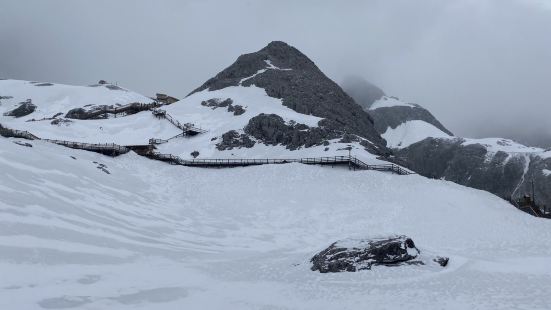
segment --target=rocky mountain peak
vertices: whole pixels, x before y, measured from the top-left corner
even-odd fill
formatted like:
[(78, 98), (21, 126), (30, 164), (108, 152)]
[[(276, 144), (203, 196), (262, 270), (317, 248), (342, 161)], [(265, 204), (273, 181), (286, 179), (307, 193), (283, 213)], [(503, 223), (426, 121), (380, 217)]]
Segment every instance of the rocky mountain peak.
[(242, 55), (230, 66), (222, 71), (195, 90), (189, 95), (206, 90), (214, 91), (233, 86), (249, 87), (253, 86), (264, 89), (269, 97), (281, 99), (283, 105), (299, 113), (316, 116), (324, 119), (319, 125), (340, 136), (352, 134), (371, 141), (376, 153), (387, 153), (386, 143), (375, 129), (371, 116), (358, 105), (354, 101), (351, 97), (342, 90), (340, 86), (327, 77), (315, 64), (315, 63), (297, 49), (281, 41), (273, 41), (257, 52)]

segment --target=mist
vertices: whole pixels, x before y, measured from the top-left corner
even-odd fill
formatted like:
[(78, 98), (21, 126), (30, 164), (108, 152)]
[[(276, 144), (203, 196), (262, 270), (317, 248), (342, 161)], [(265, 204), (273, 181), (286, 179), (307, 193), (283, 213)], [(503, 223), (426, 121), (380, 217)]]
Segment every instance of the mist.
[(282, 40), (296, 47), (312, 59), (329, 77), (340, 84), (348, 76), (360, 76), (381, 88), (385, 93), (426, 107), (448, 128), (457, 135), (469, 137), (507, 137), (532, 145), (551, 146), (551, 34), (551, 5), (545, 0), (441, 0), (305, 1), (180, 1), (106, 0), (84, 1), (0, 0), (0, 77), (7, 78), (85, 85), (104, 79), (147, 95), (163, 92), (181, 98), (230, 64), (241, 54), (258, 50), (273, 40)]

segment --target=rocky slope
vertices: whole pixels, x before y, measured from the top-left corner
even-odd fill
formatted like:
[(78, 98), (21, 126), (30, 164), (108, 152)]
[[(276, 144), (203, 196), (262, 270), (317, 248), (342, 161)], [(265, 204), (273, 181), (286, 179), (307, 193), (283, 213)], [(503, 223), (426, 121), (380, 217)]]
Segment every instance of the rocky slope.
[[(383, 96), (370, 104), (363, 103), (362, 105), (374, 119), (375, 127), (393, 150), (400, 162), (418, 173), (429, 177), (443, 179), (471, 187), (491, 192), (503, 198), (516, 200), (527, 194), (531, 194), (533, 181), (536, 204), (551, 206), (551, 152), (538, 148), (528, 147), (506, 139), (470, 139), (455, 137), (427, 110), (416, 104), (406, 103), (392, 97)], [(370, 85), (364, 84), (365, 90), (374, 89)], [(355, 99), (360, 100), (368, 96), (364, 95)]]
[[(263, 89), (269, 97), (279, 99), (284, 106), (300, 114), (310, 115), (321, 118), (314, 128), (310, 125), (307, 129), (304, 124), (292, 125), (284, 125), (282, 120), (268, 116), (260, 116), (253, 118), (246, 128), (246, 134), (268, 144), (282, 144), (294, 149), (304, 146), (320, 145), (329, 140), (343, 138), (349, 142), (353, 140), (359, 142), (371, 152), (381, 154), (387, 153), (385, 142), (376, 131), (370, 115), (363, 110), (336, 83), (331, 80), (307, 57), (295, 48), (283, 42), (276, 41), (269, 44), (258, 52), (242, 55), (233, 64), (216, 75), (191, 93), (189, 97), (201, 92), (222, 90), (231, 87), (257, 87)], [(273, 132), (286, 132), (288, 136), (303, 135), (299, 138), (288, 140), (281, 135), (283, 141), (274, 137)], [(366, 138), (369, 142), (362, 140)]]
[(471, 187), (489, 191), (505, 199), (512, 199), (517, 200), (526, 194), (531, 195), (533, 182), (536, 203), (541, 206), (551, 206), (551, 151), (546, 151), (542, 149), (526, 147), (506, 139), (462, 139), (428, 138), (402, 149), (395, 150), (396, 155), (405, 160), (410, 168), (423, 175), (435, 178), (441, 178)]

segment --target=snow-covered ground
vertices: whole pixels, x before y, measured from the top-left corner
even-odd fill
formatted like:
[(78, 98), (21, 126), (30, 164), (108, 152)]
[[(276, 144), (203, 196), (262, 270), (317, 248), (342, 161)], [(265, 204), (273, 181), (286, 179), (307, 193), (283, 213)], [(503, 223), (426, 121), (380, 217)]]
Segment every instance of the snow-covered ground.
[[(14, 144), (12, 139), (0, 138), (0, 309), (263, 309), (361, 309), (367, 307), (381, 309), (549, 309), (551, 305), (551, 228), (548, 221), (528, 216), (491, 194), (443, 181), (427, 179), (417, 175), (399, 176), (385, 173), (293, 164), (226, 169), (207, 169), (178, 167), (146, 159), (131, 153), (115, 158), (35, 141), (30, 148)], [(310, 257), (336, 240), (382, 234), (403, 234), (411, 236), (420, 250), (451, 257), (450, 266), (441, 269), (424, 266), (380, 267), (356, 273), (322, 274), (308, 270)]]
[(88, 105), (123, 105), (136, 102), (145, 103), (153, 102), (152, 99), (120, 87), (111, 84), (84, 86), (78, 86), (59, 84), (34, 82), (19, 80), (0, 80), (0, 96), (5, 97), (14, 97), (9, 99), (1, 99), (0, 112), (4, 113), (16, 107), (18, 103), (31, 99), (33, 104), (37, 105), (37, 110), (32, 114), (19, 120), (25, 121), (32, 118), (39, 119), (46, 117), (51, 117), (57, 113), (61, 112), (65, 113), (71, 109), (84, 107)]
[[(77, 86), (58, 84), (54, 84), (47, 86), (36, 86), (43, 84), (17, 80), (0, 80), (0, 96), (5, 97), (13, 97), (8, 99), (0, 99), (0, 124), (13, 129), (26, 130), (41, 138), (65, 140), (92, 143), (114, 143), (126, 145), (141, 144), (146, 144), (150, 138), (173, 136), (179, 133), (179, 130), (167, 122), (160, 122), (148, 111), (124, 117), (101, 120), (72, 120), (70, 124), (51, 125), (51, 119), (40, 120), (44, 118), (50, 118), (59, 113), (65, 114), (70, 110), (76, 108), (84, 108), (89, 105), (124, 105), (137, 102), (142, 103), (152, 103), (152, 99), (125, 89), (109, 89), (112, 85)], [(37, 106), (36, 111), (26, 116), (19, 118), (2, 115), (6, 112), (12, 110), (27, 99), (31, 99), (32, 103)], [(38, 121), (29, 121), (33, 119)]]
[(450, 138), (451, 136), (439, 129), (433, 125), (421, 120), (414, 120), (410, 121), (406, 121), (395, 128), (388, 128), (386, 132), (381, 135), (387, 142), (387, 146), (391, 148), (404, 148), (409, 146), (414, 143), (421, 141), (429, 137), (440, 138)]
[[(32, 119), (50, 118), (57, 113), (66, 114), (70, 109), (84, 107), (89, 104), (100, 105), (123, 105), (134, 102), (149, 103), (151, 99), (125, 89), (112, 90), (103, 85), (95, 86), (74, 86), (55, 84), (48, 86), (38, 86), (32, 82), (13, 80), (0, 80), (0, 95), (14, 97), (0, 100), (0, 124), (13, 129), (26, 130), (43, 139), (53, 139), (91, 143), (116, 143), (122, 145), (141, 145), (148, 144), (149, 139), (169, 139), (182, 132), (167, 120), (155, 118), (151, 112), (146, 111), (123, 117), (95, 120), (73, 120), (68, 124), (52, 125), (50, 120), (28, 121)], [(263, 88), (236, 86), (214, 91), (207, 90), (194, 94), (175, 103), (163, 107), (171, 116), (183, 124), (192, 123), (197, 127), (207, 130), (207, 132), (193, 137), (177, 138), (158, 146), (158, 152), (175, 155), (185, 158), (193, 158), (191, 152), (199, 151), (199, 158), (291, 158), (337, 156), (348, 155), (348, 145), (352, 147), (352, 154), (368, 164), (386, 163), (379, 160), (358, 143), (343, 143), (333, 140), (329, 146), (318, 146), (291, 151), (282, 146), (266, 146), (258, 141), (253, 148), (245, 148), (220, 151), (215, 147), (223, 134), (231, 130), (235, 130), (241, 133), (251, 118), (262, 113), (279, 115), (287, 122), (294, 122), (316, 127), (321, 118), (296, 112), (284, 106), (280, 99), (269, 97)], [(215, 108), (202, 105), (201, 102), (211, 99), (223, 99), (232, 98), (234, 106), (241, 105), (246, 111), (240, 115), (235, 115), (224, 107)], [(27, 99), (31, 99), (33, 104), (37, 105), (37, 110), (28, 116), (17, 118), (2, 115)], [(266, 70), (288, 70), (278, 68), (267, 62)]]

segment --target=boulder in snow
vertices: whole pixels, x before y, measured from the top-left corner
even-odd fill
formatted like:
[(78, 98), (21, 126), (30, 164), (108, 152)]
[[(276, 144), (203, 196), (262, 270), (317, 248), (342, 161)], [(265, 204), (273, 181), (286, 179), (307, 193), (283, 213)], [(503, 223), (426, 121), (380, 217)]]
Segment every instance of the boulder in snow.
[[(312, 265), (311, 270), (322, 273), (347, 271), (352, 272), (363, 270), (370, 270), (374, 265), (394, 266), (402, 264), (413, 264), (424, 265), (425, 263), (418, 258), (421, 253), (411, 238), (401, 235), (391, 236), (378, 238), (358, 239), (348, 239), (335, 242), (326, 249), (318, 253), (311, 259)], [(449, 259), (444, 257), (436, 257), (433, 261), (443, 266), (447, 265)]]
[(12, 116), (17, 118), (21, 117), (26, 116), (32, 113), (36, 110), (36, 105), (33, 104), (31, 98), (26, 101), (21, 103), (21, 105), (15, 109), (11, 111), (4, 113), (5, 116)]

